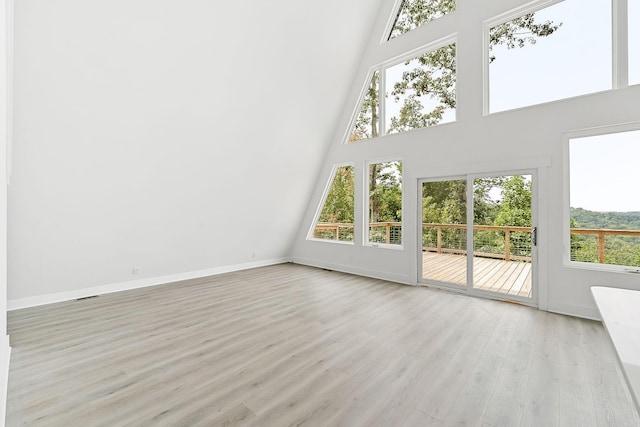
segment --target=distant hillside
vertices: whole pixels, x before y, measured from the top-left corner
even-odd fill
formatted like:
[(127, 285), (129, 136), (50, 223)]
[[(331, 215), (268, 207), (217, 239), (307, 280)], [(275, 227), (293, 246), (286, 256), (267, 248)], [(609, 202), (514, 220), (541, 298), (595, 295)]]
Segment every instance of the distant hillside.
[(601, 212), (591, 211), (580, 208), (571, 208), (571, 218), (575, 223), (575, 228), (591, 228), (614, 229), (625, 229), (640, 230), (640, 212)]

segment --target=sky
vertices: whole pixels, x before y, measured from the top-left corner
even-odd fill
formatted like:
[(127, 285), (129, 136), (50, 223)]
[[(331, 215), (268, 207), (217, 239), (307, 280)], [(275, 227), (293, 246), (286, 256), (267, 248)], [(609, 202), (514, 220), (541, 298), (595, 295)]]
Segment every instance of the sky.
[[(535, 45), (511, 50), (501, 46), (494, 49), (496, 60), (490, 65), (490, 111), (495, 112), (590, 93), (612, 89), (611, 0), (566, 0), (536, 12), (536, 21), (562, 22), (560, 29), (549, 37), (539, 39)], [(640, 211), (640, 131), (588, 138), (574, 139), (570, 144), (570, 206), (597, 211)], [(629, 0), (629, 84), (640, 84), (640, 0)]]
[(579, 207), (590, 210), (608, 212), (612, 211), (621, 212), (640, 211), (640, 145), (640, 130), (606, 135), (572, 139), (570, 143), (570, 157), (571, 161), (570, 176), (570, 198), (572, 207)]
[[(504, 46), (495, 46), (492, 53), (497, 57), (490, 67), (490, 111), (495, 112), (605, 90), (612, 89), (611, 0), (566, 0), (535, 12), (536, 22), (550, 21), (563, 24), (554, 34), (537, 40), (536, 44), (509, 50)], [(640, 84), (640, 7), (640, 0), (628, 0), (630, 21), (629, 28), (629, 84)]]
[(504, 46), (495, 46), (491, 53), (497, 58), (490, 66), (490, 111), (494, 112), (551, 101), (578, 95), (612, 89), (611, 20), (611, 0), (566, 0), (534, 13), (536, 22), (551, 21), (562, 26), (550, 36), (538, 38), (536, 44), (514, 49), (508, 49)]
[[(565, 0), (535, 12), (536, 22), (552, 21), (563, 25), (556, 32), (548, 37), (538, 38), (536, 44), (513, 50), (499, 45), (491, 52), (497, 58), (490, 66), (489, 74), (490, 108), (491, 113), (612, 89), (612, 34), (611, 0)], [(640, 211), (640, 144), (640, 132), (626, 132), (612, 135), (575, 140), (570, 144), (571, 168), (571, 206), (600, 211)], [(640, 84), (640, 0), (628, 0), (629, 16), (629, 85)], [(408, 67), (402, 63), (386, 70), (389, 88), (397, 80)], [(388, 102), (387, 127), (390, 115), (397, 115), (401, 103), (394, 105)], [(443, 122), (455, 120), (455, 112), (449, 112)]]

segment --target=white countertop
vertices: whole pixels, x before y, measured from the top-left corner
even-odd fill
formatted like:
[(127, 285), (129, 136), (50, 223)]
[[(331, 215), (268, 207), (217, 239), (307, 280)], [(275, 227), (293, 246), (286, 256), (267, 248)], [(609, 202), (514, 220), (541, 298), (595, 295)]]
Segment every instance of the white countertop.
[(603, 287), (592, 287), (591, 290), (605, 327), (613, 343), (619, 359), (636, 407), (640, 413), (640, 291)]

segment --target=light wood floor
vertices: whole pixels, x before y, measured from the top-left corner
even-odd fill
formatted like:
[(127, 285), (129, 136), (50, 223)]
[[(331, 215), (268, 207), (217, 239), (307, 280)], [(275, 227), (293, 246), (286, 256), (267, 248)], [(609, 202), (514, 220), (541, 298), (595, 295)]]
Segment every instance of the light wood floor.
[(635, 426), (640, 422), (618, 370), (612, 347), (600, 323), (542, 312), (526, 307), (418, 287), (412, 287), (290, 264), (286, 264), (8, 313), (12, 348), (6, 425), (48, 426), (326, 426)]
[[(507, 261), (499, 259), (494, 259), (475, 257), (473, 261), (474, 271), (474, 288), (510, 295), (525, 297), (531, 297), (532, 284), (531, 263), (518, 261)], [(451, 254), (439, 254), (432, 252), (423, 252), (423, 279), (441, 281), (466, 286), (467, 280), (467, 260), (466, 256)]]

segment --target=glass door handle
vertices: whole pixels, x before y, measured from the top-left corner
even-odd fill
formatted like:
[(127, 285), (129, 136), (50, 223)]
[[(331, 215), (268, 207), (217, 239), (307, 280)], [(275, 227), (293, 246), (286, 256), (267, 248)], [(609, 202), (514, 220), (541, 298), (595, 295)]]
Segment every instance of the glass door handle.
[(532, 245), (535, 246), (537, 246), (537, 227), (532, 227), (531, 234)]

